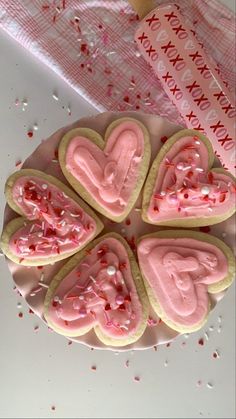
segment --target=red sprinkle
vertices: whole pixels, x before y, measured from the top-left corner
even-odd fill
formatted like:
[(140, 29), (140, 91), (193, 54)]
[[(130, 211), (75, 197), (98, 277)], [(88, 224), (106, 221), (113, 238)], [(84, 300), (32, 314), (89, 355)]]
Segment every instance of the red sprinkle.
[(84, 44), (81, 44), (81, 53), (82, 51), (85, 55), (89, 55), (89, 51), (88, 46), (86, 43), (82, 43)]
[(131, 223), (131, 221), (128, 217), (125, 222), (128, 227)]
[(134, 379), (134, 381), (139, 382), (140, 382), (140, 377), (139, 376), (135, 376)]
[(23, 317), (23, 313), (21, 312), (19, 312), (18, 315), (19, 318), (22, 318)]
[(167, 136), (162, 136), (164, 137), (160, 137), (162, 138), (160, 139), (163, 144), (167, 141), (168, 137), (167, 139)]
[(186, 198), (187, 200), (189, 196), (186, 192), (184, 195), (185, 200)]
[(121, 284), (116, 287), (117, 292), (121, 293), (123, 290), (123, 288)]
[(70, 339), (68, 342), (68, 346), (72, 345), (72, 341)]
[(198, 342), (199, 345), (203, 346), (204, 344), (204, 339), (202, 338), (200, 338)]
[(39, 270), (42, 270), (43, 268), (43, 266), (37, 266), (38, 271)]
[(166, 347), (170, 347), (171, 345), (170, 341), (169, 343), (166, 344)]
[(92, 371), (96, 371), (97, 369), (98, 368), (94, 365), (92, 365), (91, 368)]
[(28, 311), (29, 314), (34, 314), (34, 313), (30, 308)]
[(111, 310), (111, 307), (109, 303), (108, 302), (105, 306), (105, 310), (107, 311)]
[(102, 24), (99, 24), (98, 27), (100, 29), (104, 28), (103, 27)]
[(204, 227), (199, 227), (199, 230), (202, 232), (209, 233), (211, 230), (209, 226), (202, 226)]
[(129, 98), (130, 97), (126, 96), (123, 98), (124, 102), (129, 103)]
[(33, 131), (28, 131), (27, 134), (28, 137), (31, 138), (33, 137)]
[(211, 185), (213, 182), (214, 178), (212, 172), (209, 172), (208, 175), (208, 179)]

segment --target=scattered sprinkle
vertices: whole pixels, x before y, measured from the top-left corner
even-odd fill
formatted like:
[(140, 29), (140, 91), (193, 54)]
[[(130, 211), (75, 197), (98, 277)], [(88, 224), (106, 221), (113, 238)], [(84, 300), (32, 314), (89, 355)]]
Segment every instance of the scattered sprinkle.
[(96, 371), (97, 369), (96, 365), (92, 365), (91, 368), (92, 371)]
[(139, 376), (135, 376), (134, 379), (135, 382), (140, 382), (140, 380), (141, 380)]
[(226, 233), (224, 231), (222, 234), (223, 239), (224, 238), (226, 237)]
[(39, 326), (35, 326), (34, 328), (34, 332), (38, 332), (39, 328)]
[(164, 363), (164, 366), (167, 367), (168, 366), (168, 362), (167, 359)]
[(56, 408), (53, 404), (51, 407), (52, 412), (53, 411), (57, 410), (56, 409)]
[(157, 350), (157, 346), (155, 345), (154, 344), (153, 348), (156, 353)]
[(197, 387), (200, 387), (202, 385), (202, 381), (200, 380), (198, 380), (197, 383)]
[(30, 138), (34, 137), (33, 136), (33, 132), (34, 131), (30, 130), (27, 132), (27, 136)]
[(15, 166), (15, 167), (19, 167), (22, 163), (22, 162), (19, 158), (17, 161), (16, 159)]
[(209, 328), (210, 331), (213, 331), (214, 330), (214, 326), (211, 325)]
[(208, 339), (209, 341), (209, 335), (206, 331), (204, 334), (204, 335), (207, 341)]
[(68, 342), (68, 346), (72, 345), (73, 342), (70, 340)]
[(21, 312), (19, 312), (18, 315), (19, 318), (22, 318), (23, 317), (23, 313)]
[(215, 358), (215, 359), (220, 357), (220, 354), (218, 350), (215, 350), (214, 354), (213, 352), (213, 358)]
[(218, 323), (221, 323), (222, 321), (222, 316), (218, 316)]
[(59, 98), (56, 92), (54, 92), (52, 96), (54, 100), (58, 101), (59, 99)]
[(29, 314), (34, 314), (34, 313), (30, 308), (28, 311)]
[(169, 341), (166, 345), (166, 347), (170, 347), (171, 345), (171, 343)]
[(128, 360), (126, 360), (125, 365), (126, 368), (130, 367), (129, 366), (130, 361)]
[(34, 131), (38, 131), (38, 126), (36, 122), (33, 126)]
[(203, 346), (204, 344), (204, 339), (202, 338), (200, 338), (198, 342), (199, 345)]
[(125, 222), (128, 227), (131, 223), (131, 221), (128, 217)]
[(186, 344), (186, 342), (184, 340), (181, 344), (181, 346), (185, 346)]
[(18, 106), (19, 104), (19, 100), (20, 99), (16, 98), (14, 104), (15, 102), (15, 106)]
[(208, 388), (211, 389), (213, 388), (213, 384), (210, 382), (208, 382), (207, 385)]
[(67, 108), (68, 115), (71, 116), (71, 110), (69, 106)]
[(217, 330), (218, 333), (221, 333), (222, 327), (220, 325)]
[(162, 138), (160, 139), (163, 144), (167, 141), (168, 137), (167, 139), (167, 136), (162, 136), (164, 137), (160, 137)]
[(19, 301), (17, 304), (17, 308), (22, 308), (22, 305)]

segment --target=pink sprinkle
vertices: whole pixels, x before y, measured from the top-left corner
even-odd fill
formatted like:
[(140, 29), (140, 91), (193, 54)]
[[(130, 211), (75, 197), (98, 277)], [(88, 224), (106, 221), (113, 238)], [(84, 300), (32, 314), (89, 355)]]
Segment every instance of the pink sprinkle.
[(141, 380), (139, 376), (135, 376), (134, 379), (134, 381), (139, 382), (141, 381), (139, 380)]
[(126, 368), (130, 367), (129, 366), (130, 361), (128, 359), (125, 363)]
[(94, 365), (92, 365), (91, 368), (92, 371), (96, 371), (97, 369), (98, 368)]

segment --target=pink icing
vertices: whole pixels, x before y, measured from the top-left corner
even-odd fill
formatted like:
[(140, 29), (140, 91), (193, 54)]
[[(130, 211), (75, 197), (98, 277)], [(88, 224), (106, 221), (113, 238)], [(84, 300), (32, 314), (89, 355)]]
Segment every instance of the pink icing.
[(228, 265), (226, 257), (220, 249), (210, 243), (190, 238), (144, 238), (140, 243), (138, 247), (138, 256), (141, 269), (162, 309), (170, 320), (178, 324), (189, 326), (197, 324), (206, 316), (209, 306), (209, 299), (206, 285), (218, 282), (227, 276), (228, 269)]
[(100, 328), (109, 336), (120, 339), (125, 338), (129, 335), (135, 333), (142, 319), (142, 306), (134, 284), (128, 256), (126, 251), (122, 244), (116, 239), (112, 238), (106, 238), (89, 251), (86, 256), (62, 281), (56, 290), (49, 307), (49, 315), (53, 323), (65, 331), (78, 331), (84, 328), (91, 328), (99, 324)]
[(69, 143), (66, 155), (66, 168), (83, 186), (90, 194), (93, 199), (113, 215), (118, 216), (124, 212), (139, 175), (139, 169), (142, 159), (144, 151), (144, 137), (143, 132), (139, 125), (133, 122), (127, 121), (119, 124), (112, 132), (103, 150), (86, 138), (81, 136), (74, 137)]
[(96, 224), (93, 218), (88, 215), (80, 206), (79, 204), (54, 185), (36, 176), (21, 176), (15, 183), (12, 190), (12, 196), (15, 202), (25, 215), (31, 222), (25, 222), (25, 225), (12, 235), (9, 244), (12, 252), (23, 259), (31, 259), (52, 256), (62, 253), (69, 252), (82, 246), (92, 238), (96, 229)]
[(204, 143), (197, 138), (188, 136), (178, 139), (165, 156), (164, 160), (160, 164), (154, 190), (147, 213), (148, 217), (151, 221), (158, 222), (168, 221), (174, 219), (202, 217), (207, 218), (223, 214), (229, 210), (235, 203), (235, 185), (232, 179), (227, 174), (208, 172), (208, 151)]

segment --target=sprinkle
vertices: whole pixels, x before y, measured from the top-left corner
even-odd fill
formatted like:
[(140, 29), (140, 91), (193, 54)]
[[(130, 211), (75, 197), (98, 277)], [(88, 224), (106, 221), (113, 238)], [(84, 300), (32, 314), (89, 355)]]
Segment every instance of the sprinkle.
[(213, 388), (213, 384), (209, 382), (208, 381), (207, 386), (210, 390), (211, 389)]
[(200, 167), (197, 167), (195, 170), (199, 172), (204, 172), (204, 169)]
[(92, 365), (91, 368), (91, 370), (95, 372), (97, 369), (96, 365)]
[(226, 233), (224, 231), (222, 234), (223, 239), (224, 238), (226, 237)]
[(15, 100), (15, 106), (18, 106), (19, 104), (19, 99), (17, 97)]
[(169, 341), (166, 345), (166, 347), (170, 347), (171, 345), (171, 343)]
[(21, 312), (19, 312), (18, 315), (19, 318), (22, 318), (23, 317), (23, 313)]
[(36, 122), (33, 126), (34, 131), (38, 131), (38, 126)]
[(39, 328), (39, 326), (35, 326), (34, 328), (34, 332), (38, 332)]
[(28, 102), (25, 98), (22, 102), (23, 106), (26, 107), (28, 106)]
[(123, 305), (124, 301), (124, 297), (121, 295), (117, 295), (115, 299), (117, 305)]
[(17, 203), (22, 203), (22, 201), (23, 201), (21, 197), (18, 197), (17, 201), (19, 202)]
[(22, 305), (19, 301), (17, 304), (17, 308), (22, 308)]
[(59, 160), (55, 159), (50, 160), (54, 163), (58, 163), (58, 161)]
[(215, 350), (214, 354), (213, 352), (213, 358), (215, 358), (215, 359), (220, 357), (219, 351), (218, 350)]
[(197, 381), (197, 385), (199, 388), (202, 384), (202, 381), (200, 380)]
[(208, 186), (203, 186), (201, 189), (202, 196), (203, 195), (208, 195), (210, 192), (210, 190)]
[(27, 136), (30, 138), (34, 137), (33, 136), (33, 131), (30, 130), (27, 132)]
[(204, 335), (207, 341), (209, 340), (209, 336), (207, 332), (205, 332)]
[(204, 339), (202, 338), (200, 338), (198, 342), (199, 345), (203, 346), (204, 344)]
[(131, 221), (128, 217), (125, 222), (128, 227), (131, 223)]
[(221, 332), (222, 327), (220, 325), (217, 330), (218, 333), (222, 333)]
[(135, 382), (140, 382), (140, 377), (139, 376), (135, 376), (134, 379)]
[(222, 316), (218, 316), (218, 323), (221, 323), (222, 321)]
[(42, 189), (46, 190), (48, 187), (48, 185), (46, 184), (42, 184)]
[(54, 92), (52, 96), (54, 100), (58, 101), (59, 99), (59, 98), (56, 92)]
[(67, 108), (68, 115), (71, 116), (71, 110), (69, 106)]
[(107, 273), (109, 276), (113, 276), (116, 272), (116, 268), (112, 265), (109, 265), (107, 268)]
[(49, 287), (48, 285), (42, 282), (38, 282), (38, 284), (42, 287), (46, 289), (50, 288)]
[(19, 159), (18, 159), (15, 164), (15, 167), (17, 167), (21, 165), (22, 161)]
[(68, 342), (68, 346), (72, 345), (72, 341), (70, 339)]
[(135, 211), (140, 212), (141, 210), (141, 208), (134, 208)]
[(164, 363), (164, 366), (167, 367), (168, 366), (168, 362), (167, 359)]
[(153, 348), (156, 353), (157, 350), (157, 346), (155, 345), (154, 344)]
[(126, 360), (125, 365), (126, 368), (130, 367), (129, 366), (130, 361), (128, 360)]
[(52, 412), (53, 411), (57, 410), (56, 409), (56, 408), (53, 404), (51, 407)]
[(214, 326), (210, 326), (209, 329), (211, 331), (215, 330), (214, 329)]

